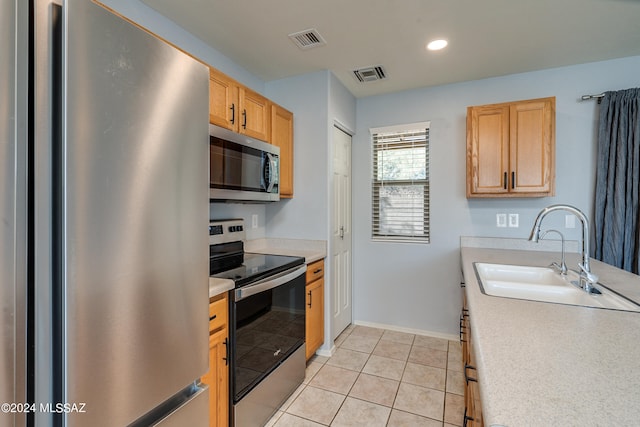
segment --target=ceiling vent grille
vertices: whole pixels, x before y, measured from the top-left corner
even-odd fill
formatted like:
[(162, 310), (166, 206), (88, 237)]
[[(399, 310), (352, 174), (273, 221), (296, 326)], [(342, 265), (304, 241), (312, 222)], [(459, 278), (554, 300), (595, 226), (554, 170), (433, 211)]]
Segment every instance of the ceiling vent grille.
[(385, 70), (382, 66), (374, 66), (370, 67), (367, 67), (355, 70), (352, 71), (357, 80), (361, 82), (368, 82), (386, 79), (387, 78)]
[(321, 46), (326, 45), (326, 42), (316, 29), (310, 29), (294, 33), (288, 35), (291, 40), (301, 49), (306, 50), (312, 48)]

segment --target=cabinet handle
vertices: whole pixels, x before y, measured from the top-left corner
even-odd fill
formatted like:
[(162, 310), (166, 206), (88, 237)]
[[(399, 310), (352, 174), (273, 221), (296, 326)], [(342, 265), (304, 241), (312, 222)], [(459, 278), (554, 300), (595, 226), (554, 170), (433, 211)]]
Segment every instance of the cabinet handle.
[(314, 271), (313, 274), (317, 274), (323, 271), (321, 270), (323, 269), (318, 269)]
[(515, 187), (515, 173), (513, 170), (511, 173), (511, 188), (514, 189)]
[(312, 291), (310, 291), (308, 292), (309, 300), (308, 307), (311, 308), (312, 306)]
[(475, 378), (469, 377), (467, 374), (467, 369), (470, 369), (475, 370), (477, 369), (473, 366), (466, 364), (465, 363), (464, 369), (464, 373), (465, 381), (467, 384), (471, 381), (472, 382), (477, 382), (477, 379)]
[(503, 189), (507, 190), (507, 182), (508, 180), (507, 173), (505, 170), (503, 177)]
[(463, 422), (463, 427), (467, 427), (467, 422), (470, 421), (474, 421), (475, 419), (467, 414), (467, 409), (465, 406)]
[(242, 116), (243, 114), (243, 123), (242, 125), (243, 129), (246, 129), (247, 125), (247, 116), (246, 109), (243, 109)]
[(213, 320), (216, 319), (217, 315), (215, 314), (208, 319), (211, 321)]
[(229, 355), (230, 347), (228, 342), (228, 338), (225, 338), (225, 339), (223, 343), (225, 346), (225, 356), (223, 359), (225, 362), (225, 366), (229, 364)]
[(235, 123), (235, 104), (231, 104), (231, 108), (230, 106), (232, 116), (231, 117), (230, 123), (233, 124)]

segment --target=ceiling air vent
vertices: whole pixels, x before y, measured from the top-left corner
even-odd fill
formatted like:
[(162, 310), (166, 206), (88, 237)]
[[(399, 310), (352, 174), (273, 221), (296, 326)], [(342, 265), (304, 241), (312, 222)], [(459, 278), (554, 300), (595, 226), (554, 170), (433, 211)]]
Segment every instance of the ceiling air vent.
[(288, 35), (289, 37), (299, 48), (304, 50), (325, 45), (326, 45), (326, 42), (316, 29), (310, 29), (294, 33)]
[(382, 66), (374, 66), (370, 67), (367, 67), (355, 70), (352, 71), (357, 80), (361, 82), (368, 82), (386, 79), (386, 74)]

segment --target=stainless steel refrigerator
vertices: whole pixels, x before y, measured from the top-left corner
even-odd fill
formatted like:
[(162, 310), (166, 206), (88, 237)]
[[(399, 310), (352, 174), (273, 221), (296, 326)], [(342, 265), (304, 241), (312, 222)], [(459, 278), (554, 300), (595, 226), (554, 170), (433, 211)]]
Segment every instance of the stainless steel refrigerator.
[(208, 71), (204, 65), (101, 6), (89, 0), (0, 0), (0, 405), (0, 426), (203, 426), (208, 425), (208, 391), (198, 380), (208, 369)]

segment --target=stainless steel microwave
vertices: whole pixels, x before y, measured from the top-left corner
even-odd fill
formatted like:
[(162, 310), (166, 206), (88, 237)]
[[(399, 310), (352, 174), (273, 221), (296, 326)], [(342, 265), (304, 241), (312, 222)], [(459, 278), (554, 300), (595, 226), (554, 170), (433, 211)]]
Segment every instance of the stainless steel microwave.
[(279, 147), (231, 131), (215, 125), (209, 125), (210, 139), (210, 201), (262, 202), (279, 201)]

